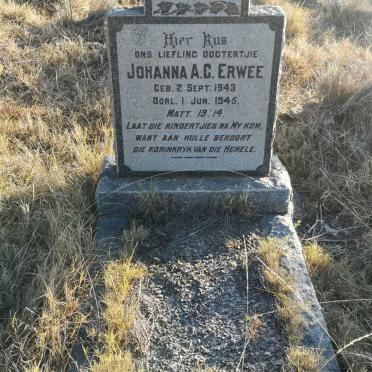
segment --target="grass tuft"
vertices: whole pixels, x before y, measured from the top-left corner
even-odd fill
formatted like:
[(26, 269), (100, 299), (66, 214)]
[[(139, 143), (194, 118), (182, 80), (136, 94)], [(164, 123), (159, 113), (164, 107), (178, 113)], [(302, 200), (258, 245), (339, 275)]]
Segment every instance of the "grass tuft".
[(304, 371), (309, 372), (318, 372), (320, 369), (320, 358), (316, 351), (307, 348), (297, 347), (291, 347), (288, 353), (288, 359), (291, 365), (296, 371), (300, 372)]
[(254, 315), (246, 317), (247, 324), (246, 329), (246, 335), (245, 333), (246, 342), (250, 342), (256, 339), (257, 339), (258, 335), (264, 324), (261, 318), (258, 314), (254, 314)]
[(132, 257), (135, 251), (139, 245), (143, 244), (150, 235), (150, 231), (142, 226), (139, 226), (134, 222), (129, 230), (124, 230), (122, 234), (123, 253), (122, 253), (124, 257)]
[(221, 200), (216, 201), (212, 209), (217, 213), (227, 215), (231, 215), (233, 214), (247, 217), (251, 217), (255, 214), (255, 210), (251, 203), (250, 197), (246, 194), (242, 194), (237, 196), (235, 195), (229, 195), (225, 197)]
[(135, 318), (135, 314), (137, 309), (137, 302), (132, 294), (133, 284), (138, 281), (144, 278), (146, 274), (146, 269), (141, 266), (133, 264), (128, 258), (118, 262), (110, 262), (106, 267), (104, 271), (104, 280), (106, 291), (104, 301), (106, 308), (103, 314), (103, 318), (107, 326), (107, 332), (105, 337), (108, 350), (111, 352), (119, 347), (127, 347), (129, 342), (128, 337), (129, 333), (133, 326)]
[(332, 260), (329, 254), (325, 250), (325, 249), (320, 246), (316, 243), (310, 243), (303, 246), (303, 252), (309, 271), (312, 276), (317, 274), (331, 269)]
[(267, 238), (265, 239), (261, 239), (259, 243), (259, 254), (265, 264), (264, 271), (264, 276), (265, 280), (269, 283), (275, 294), (276, 292), (280, 296), (284, 295), (285, 296), (292, 292), (290, 286), (291, 280), (286, 270), (282, 268), (281, 263), (281, 259), (285, 257), (285, 253), (283, 249), (283, 242), (277, 239), (271, 238)]
[(155, 188), (152, 188), (148, 191), (142, 191), (139, 195), (139, 202), (140, 210), (146, 219), (147, 218), (158, 220), (164, 218), (170, 211), (171, 203), (170, 198), (167, 196), (158, 192)]
[(93, 372), (123, 372), (121, 371), (133, 372), (136, 370), (131, 354), (127, 351), (123, 352), (121, 351), (111, 353), (107, 353), (100, 356), (100, 360), (92, 365), (91, 370)]

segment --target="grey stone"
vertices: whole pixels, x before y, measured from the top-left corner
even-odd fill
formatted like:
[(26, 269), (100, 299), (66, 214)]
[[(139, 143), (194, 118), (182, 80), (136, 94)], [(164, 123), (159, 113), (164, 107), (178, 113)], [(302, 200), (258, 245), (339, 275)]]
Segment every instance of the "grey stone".
[(292, 222), (292, 216), (288, 214), (286, 215), (268, 215), (263, 217), (261, 225), (263, 233), (274, 238), (283, 239), (283, 243), (285, 244), (286, 256), (282, 263), (288, 271), (293, 281), (293, 288), (295, 292), (295, 297), (301, 305), (301, 314), (304, 321), (304, 336), (302, 342), (302, 346), (315, 349), (321, 353), (323, 360), (323, 364), (322, 371), (336, 372), (340, 371), (334, 351), (332, 347), (331, 338), (328, 332), (322, 310), (316, 296), (315, 290), (311, 281), (302, 252), (302, 246)]
[(107, 256), (107, 255), (116, 254), (120, 250), (122, 246), (121, 241), (122, 231), (129, 227), (129, 220), (124, 215), (120, 216), (112, 216), (102, 215), (97, 218), (95, 233), (95, 254)]
[[(271, 161), (273, 136), (276, 118), (276, 100), (284, 33), (285, 17), (279, 7), (253, 7), (248, 16), (236, 17), (143, 17), (138, 9), (129, 11), (112, 9), (107, 16), (107, 34), (111, 72), (113, 112), (117, 165), (120, 176), (132, 172), (192, 171), (196, 172), (239, 171), (254, 175), (268, 175)], [(169, 78), (163, 70), (175, 66), (185, 74), (174, 73), (174, 78)], [(219, 88), (227, 85), (228, 92)], [(237, 65), (244, 72), (238, 74)], [(239, 51), (243, 51), (244, 57), (239, 57)], [(191, 57), (184, 57), (191, 52)]]
[(172, 208), (179, 210), (191, 209), (198, 209), (203, 203), (207, 204), (211, 201), (233, 196), (247, 196), (252, 208), (259, 214), (269, 213), (286, 214), (292, 198), (292, 190), (289, 175), (277, 157), (273, 155), (270, 176), (258, 178), (234, 173), (226, 176), (218, 175), (176, 175), (170, 173), (159, 176), (139, 177), (135, 176), (117, 177), (115, 171), (115, 162), (113, 158), (106, 158), (103, 171), (96, 190), (96, 202), (99, 213), (110, 217), (123, 215), (132, 216), (140, 210), (139, 199), (142, 192), (155, 191), (168, 198), (167, 200), (172, 204)]
[(162, 0), (147, 0), (145, 3), (146, 13), (153, 16), (168, 17), (183, 17), (187, 16), (198, 17), (207, 16), (211, 17), (230, 16), (239, 16), (242, 14), (247, 14), (249, 10), (249, 4), (248, 0), (231, 0), (227, 1), (199, 0), (166, 1)]

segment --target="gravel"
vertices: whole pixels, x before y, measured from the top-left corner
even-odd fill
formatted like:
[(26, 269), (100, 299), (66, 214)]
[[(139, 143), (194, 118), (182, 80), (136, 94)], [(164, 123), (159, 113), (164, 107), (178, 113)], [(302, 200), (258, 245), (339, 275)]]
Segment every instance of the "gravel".
[[(137, 354), (137, 367), (152, 371), (190, 371), (210, 369), (220, 371), (242, 370), (249, 371), (283, 371), (287, 343), (283, 326), (275, 310), (275, 302), (262, 283), (259, 265), (254, 259), (254, 232), (258, 234), (256, 221), (236, 218), (195, 218), (174, 219), (158, 225), (152, 229), (151, 242), (136, 252), (135, 260), (143, 262), (148, 268), (150, 275), (141, 289), (140, 304), (140, 313), (146, 325), (147, 341), (142, 340), (146, 347), (144, 355)], [(247, 342), (243, 359), (247, 318), (259, 313), (262, 325), (258, 327), (257, 334)], [(252, 242), (245, 250), (244, 244), (238, 244), (232, 248), (226, 248), (226, 241), (242, 241), (243, 235)], [(248, 290), (246, 276), (246, 264), (248, 260)]]

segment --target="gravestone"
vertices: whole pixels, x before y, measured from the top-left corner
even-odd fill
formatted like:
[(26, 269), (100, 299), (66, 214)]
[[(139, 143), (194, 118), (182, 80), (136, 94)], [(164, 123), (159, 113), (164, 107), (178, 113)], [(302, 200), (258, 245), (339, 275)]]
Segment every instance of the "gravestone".
[(267, 177), (270, 170), (273, 137), (276, 115), (276, 100), (285, 22), (285, 17), (279, 7), (255, 7), (249, 10), (247, 1), (182, 1), (147, 0), (144, 16), (134, 9), (130, 11), (114, 9), (107, 15), (108, 43), (110, 57), (116, 156), (119, 175), (176, 171), (203, 172), (239, 172)]
[[(112, 110), (115, 133), (115, 158), (107, 157), (96, 191), (96, 203), (99, 215), (96, 228), (96, 253), (107, 259), (108, 254), (118, 254), (122, 249), (122, 232), (143, 207), (144, 196), (156, 202), (159, 193), (161, 202), (156, 208), (173, 210), (173, 216), (186, 230), (180, 239), (175, 241), (177, 251), (182, 250), (178, 242), (199, 233), (208, 227), (194, 229), (188, 225), (187, 218), (201, 210), (210, 212), (209, 205), (220, 205), (235, 198), (239, 202), (248, 202), (248, 210), (263, 218), (257, 220), (264, 235), (284, 240), (288, 247), (288, 267), (296, 294), (305, 301), (309, 309), (301, 315), (306, 323), (303, 346), (322, 352), (329, 371), (339, 371), (318, 302), (302, 256), (302, 247), (292, 223), (292, 189), (288, 173), (277, 157), (272, 152), (276, 115), (276, 103), (285, 25), (285, 17), (280, 8), (268, 6), (250, 8), (248, 0), (147, 0), (144, 8), (112, 9), (107, 14), (107, 35), (112, 96)], [(193, 244), (198, 259), (191, 262), (195, 267), (200, 261), (200, 246)], [(162, 266), (164, 261), (157, 259), (155, 265)], [(226, 292), (227, 300), (223, 307), (231, 305)], [(161, 241), (159, 249), (163, 252), (165, 247)], [(242, 227), (240, 235), (245, 235), (246, 229)], [(168, 365), (169, 356), (165, 356), (164, 363)], [(244, 220), (242, 226), (254, 221)], [(234, 270), (234, 283), (237, 274)]]
[(174, 2), (161, 0), (148, 0), (144, 8), (112, 9), (107, 14), (106, 28), (110, 67), (113, 123), (115, 131), (115, 159), (107, 158), (96, 192), (97, 204), (101, 216), (130, 216), (137, 212), (141, 192), (155, 190), (169, 198), (175, 208), (192, 209), (203, 201), (223, 199), (234, 196), (246, 196), (257, 213), (287, 214), (292, 196), (292, 191), (288, 174), (277, 157), (271, 155), (276, 115), (276, 103), (285, 25), (285, 16), (280, 8), (271, 6), (249, 7), (247, 0), (211, 0)]

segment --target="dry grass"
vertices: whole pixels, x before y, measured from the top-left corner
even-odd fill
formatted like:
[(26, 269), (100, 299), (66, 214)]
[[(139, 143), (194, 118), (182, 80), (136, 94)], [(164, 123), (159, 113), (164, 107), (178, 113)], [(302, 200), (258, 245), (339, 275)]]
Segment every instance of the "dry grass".
[(130, 229), (123, 231), (122, 240), (123, 247), (120, 259), (116, 261), (110, 261), (105, 264), (103, 270), (103, 282), (104, 286), (103, 303), (104, 308), (100, 315), (100, 317), (103, 322), (103, 329), (99, 337), (100, 347), (95, 349), (95, 357), (91, 365), (92, 371), (100, 372), (107, 371), (136, 371), (135, 364), (132, 358), (132, 349), (141, 350), (141, 345), (135, 345), (142, 341), (135, 338), (134, 331), (139, 313), (138, 300), (140, 293), (141, 283), (147, 274), (147, 270), (143, 265), (132, 262), (132, 258), (136, 249), (145, 242), (149, 235), (148, 230), (133, 223)]
[[(372, 4), (367, 1), (323, 1), (307, 1), (303, 3), (308, 14), (306, 31), (288, 39), (284, 54), (284, 60), (278, 131), (275, 143), (276, 150), (289, 169), (295, 188), (304, 194), (306, 214), (302, 226), (311, 226), (318, 220), (345, 232), (341, 237), (344, 243), (323, 243), (321, 248), (316, 242), (305, 246), (304, 252), (321, 301), (327, 302), (323, 304), (328, 327), (332, 337), (340, 347), (370, 333), (372, 329), (371, 313), (372, 283), (371, 268), (372, 260), (371, 238), (372, 206), (372, 89), (371, 78), (372, 62), (370, 25)], [(343, 368), (351, 371), (372, 368), (371, 354), (372, 348), (371, 337), (340, 351), (340, 362)], [(287, 0), (280, 3), (296, 3)]]
[(307, 264), (308, 269), (311, 275), (316, 276), (314, 275), (320, 274), (327, 271), (327, 270), (331, 270), (331, 258), (324, 248), (323, 248), (316, 243), (309, 243), (304, 245), (303, 249), (303, 253)]
[(245, 217), (251, 217), (256, 213), (254, 208), (251, 203), (250, 197), (246, 194), (239, 195), (230, 195), (226, 196), (221, 200), (216, 200), (210, 208), (217, 213), (225, 215), (229, 215), (233, 214), (238, 215)]
[(139, 201), (140, 213), (142, 213), (144, 217), (148, 219), (159, 220), (165, 217), (170, 211), (171, 202), (169, 197), (165, 195), (158, 192), (155, 188), (152, 188), (148, 191), (144, 191), (140, 192), (139, 197)]
[(243, 241), (240, 239), (226, 239), (225, 246), (228, 249), (241, 249), (241, 248), (243, 245)]
[(250, 343), (250, 342), (255, 340), (258, 336), (258, 335), (264, 324), (264, 323), (261, 318), (258, 314), (254, 314), (254, 315), (246, 317), (247, 326), (246, 327), (246, 332), (245, 336), (246, 342)]
[(360, 0), (356, 1), (352, 0), (339, 0), (335, 1), (327, 0), (323, 0), (321, 4), (322, 9), (319, 19), (319, 24), (320, 32), (332, 32), (338, 39), (351, 38), (358, 44), (368, 46), (371, 40), (372, 32), (372, 5), (370, 0)]
[(300, 372), (304, 371), (309, 372), (315, 372), (319, 371), (320, 361), (319, 356), (316, 351), (310, 349), (306, 349), (296, 346), (298, 347), (291, 347), (288, 353), (288, 357), (290, 364), (296, 371)]
[(134, 282), (144, 277), (146, 273), (145, 269), (139, 266), (133, 265), (129, 258), (119, 262), (112, 262), (105, 268), (104, 279), (106, 291), (104, 301), (106, 307), (103, 316), (103, 318), (108, 327), (106, 344), (114, 349), (125, 344), (128, 339), (128, 335), (133, 325), (135, 317), (136, 304), (131, 296), (130, 297)]
[(98, 361), (92, 363), (92, 371), (108, 371), (112, 369), (115, 371), (135, 371), (135, 366), (129, 349), (131, 338), (131, 332), (134, 326), (138, 309), (137, 298), (133, 290), (133, 285), (144, 278), (146, 274), (146, 269), (139, 265), (133, 264), (129, 258), (125, 258), (117, 262), (111, 262), (104, 268), (104, 275), (105, 291), (104, 300), (105, 309), (102, 315), (106, 328), (104, 333), (102, 342), (103, 346), (103, 352), (98, 352), (97, 357)]
[(123, 247), (123, 252), (122, 254), (126, 257), (132, 257), (136, 249), (141, 245), (143, 245), (150, 235), (149, 229), (142, 227), (144, 226), (138, 225), (135, 220), (129, 230), (124, 230), (122, 235)]
[(295, 37), (297, 38), (307, 34), (309, 30), (308, 29), (309, 26), (307, 21), (309, 14), (308, 10), (303, 6), (301, 1), (295, 1), (291, 2), (286, 0), (258, 0), (254, 2), (257, 5), (276, 5), (281, 7), (284, 11), (286, 15), (287, 20), (286, 31), (286, 38), (290, 40)]
[(272, 238), (265, 239), (261, 239), (259, 245), (259, 254), (261, 258), (266, 265), (263, 272), (265, 280), (269, 283), (271, 289), (280, 296), (286, 296), (292, 292), (290, 287), (291, 283), (291, 279), (287, 271), (282, 267), (281, 263), (281, 259), (285, 256), (285, 252), (283, 248), (283, 243), (279, 240)]
[(138, 216), (149, 220), (158, 221), (166, 219), (170, 215), (174, 214), (179, 215), (209, 214), (228, 215), (234, 214), (246, 217), (252, 217), (256, 213), (247, 194), (228, 195), (218, 196), (212, 199), (207, 197), (205, 200), (201, 194), (199, 200), (190, 198), (190, 203), (182, 202), (183, 205), (180, 210), (180, 202), (172, 203), (174, 197), (177, 200), (177, 196), (163, 194), (158, 192), (157, 188), (153, 187), (149, 190), (140, 192), (138, 201), (139, 207)]
[[(90, 298), (94, 279), (90, 274), (94, 219), (93, 192), (100, 168), (103, 154), (111, 152), (112, 137), (106, 76), (107, 65), (102, 12), (109, 2), (92, 0), (37, 0), (23, 1), (0, 0), (0, 113), (1, 119), (0, 142), (0, 348), (0, 365), (4, 370), (19, 371), (64, 370), (71, 359), (71, 350), (91, 316)], [(369, 1), (305, 1), (271, 0), (282, 6), (289, 16), (280, 101), (281, 109), (275, 146), (290, 172), (296, 189), (304, 192), (307, 214), (304, 223), (313, 223), (321, 208), (322, 218), (334, 226), (349, 229), (346, 244), (324, 245), (322, 253), (316, 248), (308, 250), (309, 265), (322, 300), (329, 330), (339, 346), (347, 345), (372, 331), (372, 271), (371, 225), (372, 198), (371, 154), (372, 144), (372, 107), (370, 31), (371, 8)], [(371, 369), (372, 346), (369, 338), (365, 338), (342, 350), (340, 359), (347, 370)], [(96, 343), (100, 357), (94, 366), (97, 371), (114, 370), (122, 362), (129, 370), (134, 366), (125, 347), (106, 353), (105, 342)], [(116, 268), (119, 273), (128, 262), (122, 261)], [(328, 251), (331, 262), (324, 263)], [(97, 338), (91, 329), (93, 342)]]
[(119, 350), (115, 351), (117, 352), (112, 352), (100, 355), (100, 359), (99, 363), (94, 363), (91, 368), (91, 372), (120, 372), (124, 371), (133, 372), (135, 371), (135, 366), (132, 359), (131, 353), (127, 351), (123, 352)]
[[(104, 153), (109, 152), (111, 147), (110, 110), (105, 78), (106, 62), (103, 33), (93, 24), (65, 22), (65, 13), (62, 7), (52, 15), (32, 5), (0, 0), (0, 112), (1, 118), (0, 145), (0, 281), (1, 341), (0, 365), (2, 370), (63, 370), (67, 368), (73, 346), (80, 338), (80, 331), (91, 316), (89, 306), (92, 284), (89, 272), (91, 264), (92, 235), (94, 220), (93, 193)], [(87, 14), (87, 9), (75, 14), (76, 19)]]
[[(322, 304), (326, 319), (328, 328), (332, 336), (341, 347), (347, 345), (372, 331), (371, 317), (372, 309), (372, 273), (371, 269), (372, 255), (370, 247), (360, 244), (356, 246), (343, 246), (333, 245), (328, 247), (329, 253), (324, 249), (320, 249), (316, 244), (309, 252), (305, 253), (309, 270), (318, 291), (318, 297)], [(371, 336), (361, 342), (357, 342), (340, 351), (342, 366), (349, 371), (361, 370), (365, 367), (369, 368), (371, 364), (370, 356), (372, 352)]]

